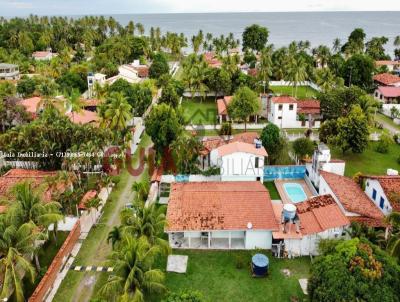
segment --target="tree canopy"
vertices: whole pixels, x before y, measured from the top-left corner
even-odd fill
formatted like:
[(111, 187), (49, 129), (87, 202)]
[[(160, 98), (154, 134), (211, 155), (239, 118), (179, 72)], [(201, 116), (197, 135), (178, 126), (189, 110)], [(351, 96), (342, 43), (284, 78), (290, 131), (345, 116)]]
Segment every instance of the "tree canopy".
[(245, 87), (240, 87), (234, 95), (232, 100), (228, 107), (228, 112), (229, 116), (233, 119), (237, 119), (243, 121), (245, 124), (245, 130), (248, 119), (251, 115), (255, 115), (259, 113), (261, 107), (259, 99), (256, 93), (249, 88), (244, 86)]
[(259, 52), (260, 51), (266, 46), (268, 40), (269, 34), (269, 32), (267, 28), (256, 24), (253, 24), (253, 25), (246, 27), (244, 31), (242, 36), (243, 44), (243, 48), (244, 50), (249, 49)]

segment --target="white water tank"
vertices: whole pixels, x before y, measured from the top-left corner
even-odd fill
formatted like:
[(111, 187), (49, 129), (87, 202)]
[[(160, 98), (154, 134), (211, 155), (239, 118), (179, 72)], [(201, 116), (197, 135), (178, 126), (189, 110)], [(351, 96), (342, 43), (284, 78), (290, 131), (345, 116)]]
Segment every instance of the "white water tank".
[(297, 210), (295, 205), (291, 204), (286, 204), (283, 206), (283, 210), (282, 214), (284, 218), (284, 219), (289, 220), (294, 219), (294, 218), (296, 214), (296, 210)]
[(399, 174), (398, 170), (392, 169), (387, 169), (387, 175), (390, 176), (398, 176)]

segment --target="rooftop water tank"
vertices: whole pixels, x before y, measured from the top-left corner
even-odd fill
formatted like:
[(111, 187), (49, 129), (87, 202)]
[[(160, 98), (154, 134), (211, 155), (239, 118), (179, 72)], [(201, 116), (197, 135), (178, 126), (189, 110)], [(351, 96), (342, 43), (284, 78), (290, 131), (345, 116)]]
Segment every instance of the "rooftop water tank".
[(294, 218), (296, 214), (296, 206), (292, 204), (285, 204), (283, 207), (283, 213), (282, 213), (285, 220), (289, 220), (294, 219)]
[(268, 272), (269, 264), (269, 260), (267, 256), (263, 254), (257, 254), (252, 257), (252, 266), (253, 276), (258, 277), (265, 276)]
[(257, 149), (262, 147), (262, 141), (258, 139), (254, 139), (255, 146)]

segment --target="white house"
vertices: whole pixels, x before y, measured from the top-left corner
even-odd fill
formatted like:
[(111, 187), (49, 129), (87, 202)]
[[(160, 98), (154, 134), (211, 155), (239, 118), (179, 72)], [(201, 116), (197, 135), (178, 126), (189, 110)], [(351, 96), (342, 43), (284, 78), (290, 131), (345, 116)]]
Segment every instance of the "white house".
[(400, 176), (397, 175), (389, 176), (365, 176), (365, 192), (372, 201), (382, 212), (385, 216), (389, 215), (393, 211), (400, 211), (400, 199), (396, 197), (400, 195)]
[(268, 120), (281, 128), (310, 128), (319, 128), (321, 116), (320, 113), (320, 102), (317, 100), (304, 100), (300, 101), (293, 97), (289, 96), (278, 96), (269, 98), (268, 113)]
[(400, 69), (400, 61), (382, 60), (378, 61), (375, 61), (375, 64), (377, 67), (386, 66), (390, 72), (395, 71)]
[(283, 204), (273, 203), (274, 214), (277, 220), (281, 225), (279, 231), (272, 232), (274, 240), (273, 249), (280, 256), (284, 250), (290, 258), (291, 257), (314, 255), (318, 255), (318, 244), (321, 239), (333, 239), (342, 237), (345, 233), (345, 229), (350, 225), (350, 222), (343, 213), (331, 195), (320, 195), (299, 203), (295, 203), (296, 211), (295, 221), (298, 225), (297, 226), (291, 221), (282, 219), (283, 213)]
[(118, 67), (119, 74), (113, 77), (107, 79), (106, 82), (111, 85), (112, 84), (119, 79), (123, 79), (130, 83), (136, 83), (140, 82), (142, 78), (144, 78), (148, 77), (149, 68), (145, 65), (141, 65), (139, 61), (140, 60), (136, 60), (131, 64), (125, 64)]
[(37, 51), (33, 53), (32, 54), (32, 58), (37, 61), (43, 61), (50, 60), (58, 55), (57, 53), (53, 53), (51, 50), (48, 50), (44, 51)]
[(167, 222), (166, 233), (168, 233), (170, 246), (174, 248), (209, 249), (252, 249), (256, 248), (271, 249), (272, 243), (272, 232), (278, 230), (278, 224), (275, 219), (269, 194), (261, 182), (190, 182), (188, 183), (172, 183), (167, 213)]
[(335, 200), (344, 214), (349, 220), (369, 225), (370, 226), (380, 227), (384, 226), (383, 220), (384, 216), (383, 214), (369, 198), (357, 183), (352, 179), (347, 177), (324, 171), (320, 171), (319, 192), (320, 195), (330, 194)]
[(319, 144), (317, 149), (315, 149), (311, 162), (306, 162), (306, 174), (307, 178), (311, 181), (313, 185), (317, 188), (319, 187), (320, 171), (325, 171), (337, 174), (343, 176), (345, 171), (345, 162), (342, 160), (331, 159), (331, 155), (330, 150), (324, 143)]
[(18, 80), (20, 76), (19, 69), (18, 65), (11, 64), (5, 63), (0, 63), (0, 80)]
[(212, 151), (210, 155), (211, 166), (215, 166), (220, 167), (221, 181), (263, 181), (264, 171), (264, 165), (265, 159), (268, 155), (265, 149), (262, 145), (260, 141), (257, 140), (252, 144), (241, 142), (234, 142), (220, 146)]
[(374, 97), (379, 101), (385, 104), (398, 104), (400, 101), (400, 87), (390, 86), (378, 86), (374, 93)]
[(88, 91), (88, 96), (89, 98), (93, 98), (94, 94), (94, 89), (96, 85), (96, 83), (100, 85), (101, 87), (105, 85), (106, 83), (106, 74), (96, 73), (89, 72), (87, 77)]

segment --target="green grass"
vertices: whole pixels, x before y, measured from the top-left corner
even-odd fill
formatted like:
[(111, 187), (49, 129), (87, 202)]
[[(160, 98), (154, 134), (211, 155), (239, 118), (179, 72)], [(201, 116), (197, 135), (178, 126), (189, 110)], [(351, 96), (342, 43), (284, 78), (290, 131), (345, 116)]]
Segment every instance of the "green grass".
[[(314, 97), (317, 95), (317, 91), (312, 88), (308, 86), (299, 86), (297, 89), (297, 98), (302, 99), (304, 99)], [(294, 97), (294, 91), (292, 86), (270, 86), (270, 88), (275, 94), (286, 95), (293, 95)]]
[[(47, 270), (62, 245), (70, 232), (57, 231), (56, 241), (54, 240), (53, 233), (49, 233), (49, 240), (44, 244), (39, 252), (38, 256), (41, 269), (43, 275)], [(39, 276), (33, 284), (29, 284), (29, 282), (25, 282), (24, 289), (24, 293), (27, 298), (32, 294), (36, 287), (39, 283), (42, 277), (43, 276)]]
[(374, 142), (370, 142), (369, 146), (363, 153), (359, 154), (354, 154), (350, 152), (343, 155), (339, 149), (332, 148), (332, 157), (345, 160), (346, 164), (345, 175), (351, 177), (358, 172), (369, 175), (381, 175), (386, 174), (386, 170), (389, 168), (400, 170), (400, 165), (396, 162), (400, 155), (400, 146), (396, 144), (392, 144), (389, 149), (389, 152), (386, 154), (379, 153), (375, 151), (376, 143)]
[[(80, 250), (74, 261), (74, 265), (99, 265), (104, 264), (104, 261), (100, 263), (93, 258), (106, 258), (110, 251), (110, 247), (104, 248), (100, 248), (105, 242), (109, 232), (112, 226), (108, 225), (107, 223), (114, 212), (117, 202), (127, 183), (130, 176), (127, 170), (125, 168), (119, 176), (120, 180), (113, 189), (104, 207), (102, 216), (98, 224), (93, 227), (84, 241)], [(72, 271), (69, 271), (60, 286), (53, 301), (72, 301), (75, 292), (85, 276), (95, 274), (98, 279), (96, 283), (95, 290), (98, 288), (97, 283), (101, 286), (106, 281), (109, 274), (105, 273), (84, 273)], [(139, 145), (141, 147), (145, 147), (151, 144), (151, 138), (146, 134), (144, 134)], [(132, 157), (132, 166), (135, 167), (139, 156), (139, 147)], [(143, 178), (148, 177), (146, 169), (142, 175)]]
[(393, 120), (389, 117), (383, 114), (379, 113), (377, 113), (375, 117), (377, 122), (385, 122), (396, 129), (400, 131), (400, 125), (395, 124)]
[[(187, 273), (183, 274), (167, 273), (166, 284), (169, 290), (176, 292), (186, 289), (198, 290), (202, 292), (207, 301), (213, 302), (218, 301), (240, 302), (289, 301), (291, 296), (304, 297), (298, 282), (298, 278), (308, 278), (310, 262), (309, 258), (300, 258), (288, 260), (278, 259), (274, 258), (268, 253), (270, 264), (269, 276), (265, 278), (252, 278), (250, 270), (250, 264), (252, 252), (248, 251), (211, 251), (179, 250), (174, 253), (189, 256)], [(236, 269), (236, 256), (242, 257), (246, 262), (245, 266), (241, 269)], [(285, 268), (289, 269), (292, 273), (291, 277), (285, 277), (280, 271)]]
[(268, 182), (264, 182), (264, 186), (268, 189), (270, 196), (272, 200), (280, 200), (281, 198), (276, 187), (274, 182), (272, 181), (266, 181)]
[(206, 125), (212, 125), (216, 124), (217, 109), (217, 105), (214, 98), (207, 98), (203, 101), (199, 98), (190, 99), (184, 98), (182, 101), (182, 107), (184, 112), (184, 116), (187, 121), (192, 124)]

